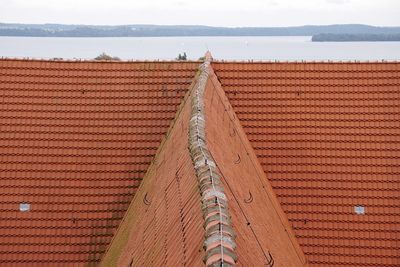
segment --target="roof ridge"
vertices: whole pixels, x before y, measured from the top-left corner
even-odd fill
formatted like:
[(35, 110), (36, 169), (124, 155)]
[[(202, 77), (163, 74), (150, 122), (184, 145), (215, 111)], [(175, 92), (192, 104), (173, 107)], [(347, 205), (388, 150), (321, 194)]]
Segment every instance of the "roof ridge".
[(211, 53), (207, 52), (205, 61), (200, 67), (201, 73), (194, 94), (192, 95), (191, 112), (189, 127), (189, 149), (200, 188), (205, 231), (204, 249), (206, 250), (206, 259), (205, 257), (206, 266), (235, 266), (237, 257), (235, 251), (236, 246), (235, 239), (235, 234), (231, 224), (230, 216), (228, 208), (228, 200), (225, 194), (219, 171), (216, 167), (216, 163), (212, 157), (207, 145), (205, 134), (205, 130), (206, 118), (204, 110), (204, 93), (208, 79), (208, 70), (210, 67)]
[(270, 59), (266, 60), (230, 60), (219, 59), (215, 60), (212, 60), (216, 63), (239, 64), (270, 64), (274, 63), (281, 64), (333, 64), (367, 64), (365, 63), (372, 64), (386, 64), (384, 63), (391, 64), (396, 63), (396, 64), (400, 63), (400, 59), (396, 59), (374, 60), (274, 60)]

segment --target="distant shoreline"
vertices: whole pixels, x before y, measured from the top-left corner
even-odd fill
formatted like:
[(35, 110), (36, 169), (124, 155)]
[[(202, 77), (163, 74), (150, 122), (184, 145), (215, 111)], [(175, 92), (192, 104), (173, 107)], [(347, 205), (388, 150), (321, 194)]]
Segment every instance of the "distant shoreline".
[(190, 37), (211, 37), (216, 36), (220, 37), (259, 36), (319, 36), (320, 34), (351, 35), (357, 35), (361, 34), (366, 35), (391, 35), (400, 34), (400, 27), (380, 27), (358, 24), (330, 25), (313, 25), (289, 27), (218, 27), (191, 25), (177, 25), (173, 26), (159, 25), (130, 25), (110, 26), (88, 25), (41, 24), (22, 24), (0, 23), (0, 36), (21, 37)]
[(383, 42), (381, 41), (388, 42), (396, 42), (400, 41), (400, 34), (330, 34), (322, 33), (324, 34), (319, 34), (312, 36), (312, 42)]

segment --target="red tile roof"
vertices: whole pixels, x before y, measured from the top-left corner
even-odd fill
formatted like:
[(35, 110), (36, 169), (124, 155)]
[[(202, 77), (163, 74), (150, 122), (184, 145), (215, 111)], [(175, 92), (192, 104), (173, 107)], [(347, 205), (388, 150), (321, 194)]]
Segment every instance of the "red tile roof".
[[(30, 266), (37, 264), (73, 263), (82, 265), (98, 262), (121, 220), (146, 171), (167, 128), (198, 67), (199, 62), (82, 62), (15, 60), (1, 60), (0, 61), (0, 88), (1, 94), (0, 117), (1, 132), (0, 137), (1, 165), (0, 182), (1, 210), (0, 231), (0, 265), (25, 264)], [(18, 206), (22, 203), (30, 204), (30, 212), (21, 212)]]
[(232, 223), (236, 238), (237, 266), (305, 266), (305, 257), (296, 239), (286, 216), (271, 186), (237, 117), (215, 74), (211, 71), (209, 81), (204, 98), (206, 114), (205, 119), (207, 142), (215, 162), (222, 175), (222, 179), (229, 202), (229, 206)]
[[(13, 60), (1, 59), (0, 64), (0, 129), (0, 197), (2, 218), (0, 222), (0, 265), (48, 265), (73, 263), (83, 265), (98, 263), (115, 232), (120, 225), (103, 263), (151, 265), (201, 265), (205, 254), (203, 249), (204, 233), (200, 194), (188, 148), (188, 109), (185, 105), (163, 144), (159, 144), (196, 73), (199, 62), (92, 62)], [(271, 255), (277, 265), (292, 266), (304, 265), (302, 250), (311, 266), (399, 266), (399, 233), (400, 211), (399, 180), (400, 130), (399, 115), (400, 63), (252, 63), (214, 62), (206, 95), (207, 117), (211, 119), (206, 125), (207, 143), (222, 176), (237, 244), (238, 265), (257, 264), (260, 257), (268, 260)], [(229, 101), (224, 96), (217, 79), (221, 82)], [(158, 147), (158, 158), (150, 165)], [(121, 219), (133, 198), (122, 224)], [(137, 192), (146, 170), (146, 178)], [(290, 226), (294, 228), (295, 239)]]
[[(102, 262), (101, 266), (205, 266), (223, 266), (233, 266), (236, 258), (238, 266), (305, 266), (305, 258), (291, 228), (246, 136), (212, 70), (206, 64), (201, 67), (200, 75), (193, 90), (189, 91), (187, 99), (168, 135), (157, 153), (155, 163), (151, 165), (148, 172)], [(210, 244), (218, 249), (209, 249)]]
[[(400, 212), (400, 176), (400, 107), (399, 103), (400, 75), (400, 63), (215, 63), (213, 67), (271, 183), (293, 227), (297, 238), (311, 266), (400, 266), (399, 242)], [(357, 206), (364, 206), (365, 215), (357, 215), (355, 210)]]
[(203, 244), (204, 231), (199, 187), (188, 148), (188, 131), (191, 107), (190, 101), (184, 101), (178, 112), (174, 123), (159, 148), (154, 161), (150, 166), (146, 175), (126, 214), (101, 263), (102, 266), (202, 266), (204, 257)]

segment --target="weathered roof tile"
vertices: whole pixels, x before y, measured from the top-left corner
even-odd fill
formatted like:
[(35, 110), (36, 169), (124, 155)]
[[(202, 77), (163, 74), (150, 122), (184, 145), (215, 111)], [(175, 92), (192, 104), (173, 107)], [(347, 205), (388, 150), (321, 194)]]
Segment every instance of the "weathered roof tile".
[[(0, 182), (1, 208), (0, 235), (8, 238), (0, 238), (0, 265), (22, 264), (26, 260), (31, 265), (78, 263), (82, 264), (97, 263), (113, 235), (157, 149), (163, 135), (166, 131), (184, 94), (187, 90), (198, 66), (198, 62), (131, 62), (127, 63), (91, 62), (68, 62), (1, 59), (0, 64), (0, 88), (2, 96), (0, 108), (0, 122), (2, 129), (0, 135), (1, 165)], [(19, 203), (30, 203), (31, 211), (19, 212)], [(37, 248), (41, 248), (41, 253), (36, 253)]]
[[(2, 94), (0, 122), (2, 129), (0, 136), (1, 163), (0, 186), (2, 219), (0, 227), (0, 263), (16, 266), (38, 264), (72, 263), (80, 265), (98, 262), (110, 241), (159, 146), (160, 141), (195, 75), (199, 62), (94, 62), (15, 60), (1, 59), (0, 64), (0, 87)], [(397, 177), (400, 169), (398, 165), (400, 136), (398, 90), (400, 79), (400, 63), (274, 63), (214, 62), (214, 85), (220, 82), (228, 98), (217, 104), (212, 101), (212, 122), (223, 116), (218, 126), (209, 128), (208, 138), (211, 143), (225, 132), (250, 141), (257, 156), (240, 152), (228, 157), (237, 144), (219, 145), (232, 139), (219, 141), (210, 148), (222, 173), (228, 172), (226, 184), (237, 185), (241, 182), (231, 178), (247, 169), (247, 175), (256, 169), (250, 169), (248, 164), (234, 172), (235, 168), (249, 159), (260, 163), (290, 222), (308, 262), (313, 266), (339, 265), (344, 266), (398, 266), (398, 260), (399, 184)], [(190, 158), (186, 154), (187, 131), (184, 124), (177, 123), (175, 132), (167, 136), (166, 150), (159, 150), (159, 154), (171, 152), (172, 157), (164, 156), (155, 160), (148, 174), (150, 183), (142, 185), (146, 192), (139, 192), (141, 201), (133, 207), (140, 216), (133, 219), (137, 228), (126, 228), (135, 242), (129, 242), (123, 262), (127, 264), (133, 258), (133, 264), (174, 265), (202, 263), (203, 253), (198, 252), (203, 241), (203, 217), (194, 208), (199, 201)], [(245, 228), (241, 227), (238, 205), (230, 205), (238, 245), (239, 265), (245, 257), (260, 257), (258, 249), (246, 252), (245, 242), (251, 242)], [(276, 234), (262, 240), (262, 247), (271, 250), (273, 258), (282, 260), (279, 252), (286, 251), (270, 240), (280, 236), (278, 227), (274, 224), (268, 229)], [(242, 194), (227, 192), (229, 198), (240, 197), (245, 200), (267, 196), (254, 189)], [(245, 133), (239, 134), (227, 122), (227, 113), (239, 119)], [(252, 221), (255, 225), (275, 220), (269, 211), (269, 217)], [(20, 211), (20, 204), (30, 206), (30, 211)], [(181, 161), (181, 167), (177, 172), (171, 165)], [(175, 153), (172, 148), (182, 148), (182, 153)], [(265, 205), (251, 208), (266, 209)], [(152, 203), (149, 208), (143, 201)], [(280, 203), (272, 201), (278, 208)]]
[[(400, 238), (396, 230), (400, 220), (398, 191), (400, 166), (396, 160), (400, 154), (400, 148), (397, 143), (400, 135), (398, 88), (400, 84), (400, 63), (222, 63), (214, 62), (213, 67), (245, 131), (255, 150), (259, 160), (281, 203), (311, 266), (339, 265), (344, 266), (364, 265), (399, 266), (398, 247), (393, 240)], [(358, 205), (364, 206), (365, 214), (357, 215), (354, 208)]]

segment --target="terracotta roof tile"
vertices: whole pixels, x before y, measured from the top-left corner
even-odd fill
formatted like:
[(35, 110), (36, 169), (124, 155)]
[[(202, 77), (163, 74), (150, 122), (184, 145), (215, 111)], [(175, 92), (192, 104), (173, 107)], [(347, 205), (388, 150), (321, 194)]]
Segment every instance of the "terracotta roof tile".
[[(119, 63), (38, 61), (32, 60), (2, 60), (0, 62), (0, 86), (1, 94), (0, 117), (1, 132), (0, 137), (0, 170), (1, 219), (0, 224), (0, 265), (47, 264), (51, 265), (73, 263), (84, 265), (98, 262), (110, 241), (142, 179), (177, 108), (189, 86), (198, 66), (198, 62), (123, 62)], [(30, 203), (31, 211), (19, 212), (19, 203)]]
[(211, 72), (209, 81), (205, 95), (206, 117), (206, 135), (211, 153), (223, 177), (223, 181), (229, 201), (233, 227), (236, 235), (238, 266), (306, 266), (305, 257), (296, 239), (286, 216), (269, 182), (266, 178), (262, 168), (246, 136), (236, 115), (215, 75)]
[[(400, 148), (398, 144), (400, 133), (399, 115), (400, 110), (398, 89), (400, 85), (400, 63), (220, 63), (214, 62), (213, 67), (253, 147), (261, 164), (277, 195), (294, 229), (297, 238), (311, 266), (396, 266), (400, 265), (399, 256), (398, 231), (400, 218), (399, 179), (399, 167)], [(355, 211), (356, 206), (363, 206), (365, 215), (357, 215)]]
[(175, 120), (159, 148), (154, 160), (150, 166), (145, 177), (128, 210), (101, 263), (102, 266), (202, 266), (204, 257), (203, 244), (204, 232), (200, 196), (197, 180), (188, 148), (188, 131), (191, 106), (189, 101), (184, 101), (176, 116)]
[[(84, 265), (98, 263), (116, 230), (121, 225), (105, 260), (126, 265), (201, 265), (203, 258), (203, 218), (198, 206), (200, 199), (192, 163), (187, 151), (187, 127), (188, 109), (183, 108), (182, 114), (159, 149), (157, 159), (150, 164), (171, 121), (197, 70), (199, 62), (94, 62), (11, 60), (1, 59), (0, 64), (1, 113), (0, 156), (0, 186), (2, 219), (0, 223), (0, 264), (20, 266), (67, 264)], [(244, 205), (247, 219), (240, 215), (240, 205), (230, 200), (230, 210), (236, 234), (238, 265), (248, 258), (259, 259), (262, 250), (268, 249), (278, 264), (290, 265), (296, 258), (281, 257), (286, 249), (295, 249), (302, 263), (302, 253), (296, 245), (297, 239), (311, 266), (399, 266), (398, 231), (400, 218), (398, 190), (400, 126), (398, 122), (399, 108), (400, 63), (251, 63), (215, 62), (213, 66), (218, 77), (212, 76), (214, 87), (220, 81), (229, 99), (215, 104), (212, 99), (208, 142), (219, 144), (210, 148), (221, 172), (226, 175), (225, 186), (236, 185), (227, 191), (228, 199), (249, 197), (270, 204), (260, 206)], [(227, 134), (235, 134), (245, 143), (249, 140), (274, 191), (266, 179), (260, 182), (269, 189), (263, 192), (254, 187), (248, 192), (244, 188), (256, 185), (254, 179), (260, 168), (254, 155), (229, 142), (232, 138), (217, 139)], [(254, 233), (261, 230), (261, 249), (250, 249), (256, 243), (244, 222), (250, 218)], [(248, 185), (231, 177), (239, 175), (253, 182)], [(226, 124), (228, 116), (235, 118), (240, 118), (233, 125)], [(286, 215), (294, 229), (296, 240), (290, 233), (290, 225), (285, 222)], [(134, 195), (134, 199), (124, 221), (120, 223)], [(30, 204), (30, 211), (20, 211), (21, 205)], [(273, 207), (276, 212), (255, 212)], [(281, 240), (292, 239), (293, 248)], [(147, 169), (147, 180), (138, 188)], [(276, 223), (276, 213), (282, 223), (282, 229)], [(249, 168), (248, 160), (255, 163), (256, 168)], [(221, 88), (217, 86), (213, 89), (223, 95)], [(281, 235), (281, 229), (287, 230), (288, 236)], [(274, 232), (265, 238), (264, 232)], [(280, 213), (280, 204), (286, 214)]]
[[(268, 181), (246, 136), (213, 72), (204, 64), (200, 69), (198, 79), (183, 105), (182, 111), (178, 111), (176, 120), (159, 149), (154, 162), (150, 167), (138, 191), (102, 261), (101, 266), (156, 266), (203, 266), (215, 266), (223, 263), (229, 266), (235, 265), (236, 257), (238, 266), (306, 266), (305, 258), (283, 211)], [(221, 225), (213, 230), (213, 226)], [(239, 155), (239, 161), (235, 158)]]

